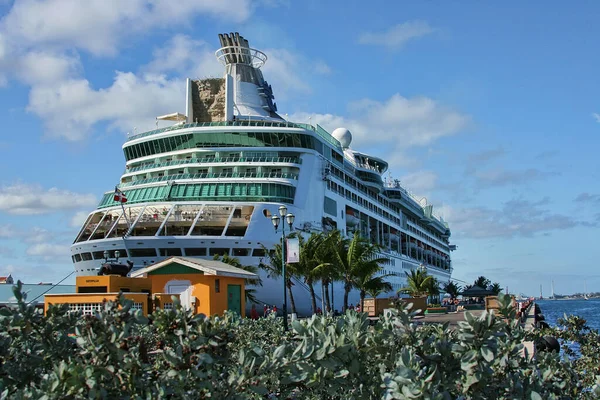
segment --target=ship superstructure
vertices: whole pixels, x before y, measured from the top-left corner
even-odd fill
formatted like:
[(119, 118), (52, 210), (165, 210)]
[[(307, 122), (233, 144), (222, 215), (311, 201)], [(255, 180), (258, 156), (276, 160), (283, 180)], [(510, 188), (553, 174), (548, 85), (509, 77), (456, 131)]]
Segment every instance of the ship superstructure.
[[(248, 41), (236, 33), (219, 35), (222, 47), (215, 54), (225, 67), (225, 77), (219, 79), (187, 80), (185, 112), (160, 116), (157, 120), (174, 122), (171, 126), (129, 136), (123, 147), (126, 164), (117, 189), (128, 199), (123, 205), (113, 189), (106, 192), (97, 208), (88, 217), (71, 248), (76, 275), (88, 275), (96, 270), (105, 258), (126, 258), (134, 263), (134, 268), (141, 268), (171, 256), (212, 258), (226, 253), (239, 259), (243, 265), (257, 265), (265, 256), (264, 248), (271, 248), (282, 239), (274, 230), (269, 216), (283, 204), (296, 216), (294, 229), (307, 233), (338, 228), (345, 235), (359, 234), (381, 245), (391, 262), (383, 268), (395, 291), (406, 285), (404, 271), (422, 267), (442, 282), (448, 281), (452, 273), (448, 224), (433, 213), (433, 207), (410, 193), (396, 180), (384, 179), (389, 166), (383, 159), (351, 149), (352, 135), (347, 129), (338, 128), (330, 134), (320, 126), (287, 121), (278, 114), (271, 86), (265, 81), (260, 68), (267, 60), (266, 54), (249, 47)], [(281, 282), (263, 275), (264, 286), (257, 288), (256, 299), (266, 304), (281, 304)], [(302, 282), (297, 282), (293, 290), (299, 312), (310, 313), (309, 294)], [(342, 284), (335, 286), (335, 298), (342, 299)], [(357, 303), (359, 293), (351, 293), (350, 302)]]

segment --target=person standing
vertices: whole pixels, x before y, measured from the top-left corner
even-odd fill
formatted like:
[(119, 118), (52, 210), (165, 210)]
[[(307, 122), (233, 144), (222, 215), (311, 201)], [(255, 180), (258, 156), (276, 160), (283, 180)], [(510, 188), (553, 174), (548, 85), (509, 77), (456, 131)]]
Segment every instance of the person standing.
[(258, 313), (256, 309), (256, 308), (255, 304), (252, 304), (250, 315), (250, 318), (254, 320), (257, 320), (259, 318)]

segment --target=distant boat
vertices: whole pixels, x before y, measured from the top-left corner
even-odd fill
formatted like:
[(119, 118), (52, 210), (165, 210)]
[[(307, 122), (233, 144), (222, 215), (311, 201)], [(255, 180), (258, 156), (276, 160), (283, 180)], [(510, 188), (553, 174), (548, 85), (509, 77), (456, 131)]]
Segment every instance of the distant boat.
[(552, 280), (551, 283), (551, 294), (549, 298), (549, 300), (555, 300), (556, 298), (555, 299), (554, 288), (554, 280)]
[(584, 300), (588, 300), (587, 291), (587, 286), (585, 282), (584, 283), (584, 291), (583, 296)]

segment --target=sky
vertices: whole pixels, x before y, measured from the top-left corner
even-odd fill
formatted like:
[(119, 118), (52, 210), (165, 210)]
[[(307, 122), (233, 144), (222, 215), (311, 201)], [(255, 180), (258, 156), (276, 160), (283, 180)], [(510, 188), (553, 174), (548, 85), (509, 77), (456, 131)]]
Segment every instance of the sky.
[(419, 197), (424, 197), (450, 225), (455, 279), (470, 282), (482, 275), (518, 294), (539, 295), (541, 284), (547, 297), (553, 280), (556, 293), (600, 291), (600, 172), (598, 154), (600, 147), (600, 52), (600, 2), (581, 0), (575, 6), (559, 1), (460, 2), (358, 1), (213, 0), (172, 2), (167, 0), (17, 0), (0, 2), (0, 276), (10, 274), (26, 283), (57, 282), (73, 271), (69, 249), (87, 214), (96, 207), (103, 193), (117, 184), (126, 164), (121, 148), (128, 134), (153, 129), (156, 115), (185, 111), (185, 78), (222, 77), (223, 71), (213, 55), (219, 46), (217, 33), (238, 32), (270, 57), (262, 70), (273, 89), (279, 112), (295, 122), (317, 122), (330, 131), (343, 125), (353, 133), (352, 148), (389, 160), (391, 175)]

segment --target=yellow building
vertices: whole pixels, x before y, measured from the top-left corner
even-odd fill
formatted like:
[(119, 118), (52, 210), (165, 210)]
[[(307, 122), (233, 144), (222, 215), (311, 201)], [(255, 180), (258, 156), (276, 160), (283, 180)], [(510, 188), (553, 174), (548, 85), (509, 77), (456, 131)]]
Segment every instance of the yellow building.
[(223, 314), (224, 310), (232, 310), (245, 317), (245, 280), (258, 278), (255, 274), (219, 261), (176, 256), (168, 258), (131, 274), (132, 277), (146, 277), (152, 281), (152, 293), (178, 294), (183, 307), (191, 309), (196, 313), (201, 313), (207, 315)]
[(172, 257), (137, 271), (129, 277), (117, 275), (82, 276), (76, 278), (76, 293), (64, 294), (45, 294), (45, 312), (51, 304), (70, 304), (70, 310), (90, 314), (101, 310), (105, 301), (115, 301), (119, 293), (123, 293), (124, 297), (133, 301), (133, 308), (142, 310), (144, 314), (152, 313), (154, 305), (165, 309), (172, 307), (172, 295), (178, 296), (183, 307), (207, 315), (223, 314), (224, 310), (232, 310), (245, 317), (245, 280), (258, 278), (256, 274), (232, 266), (219, 261), (182, 257)]

